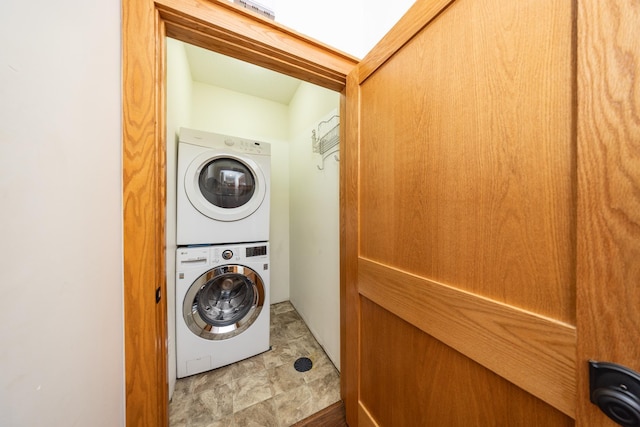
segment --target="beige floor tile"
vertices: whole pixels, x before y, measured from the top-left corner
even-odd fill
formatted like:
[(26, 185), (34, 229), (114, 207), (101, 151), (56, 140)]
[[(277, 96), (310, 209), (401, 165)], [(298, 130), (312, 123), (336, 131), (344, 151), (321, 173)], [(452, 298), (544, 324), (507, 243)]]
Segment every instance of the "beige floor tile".
[(204, 407), (206, 407), (207, 411), (211, 414), (214, 420), (217, 420), (233, 414), (234, 412), (234, 391), (229, 384), (220, 384), (212, 388), (203, 391), (194, 396), (194, 399)]
[(313, 397), (309, 389), (308, 385), (305, 384), (289, 391), (281, 394), (274, 397), (278, 418), (282, 426), (289, 426), (305, 418), (314, 413), (314, 406)]
[(235, 386), (233, 393), (233, 411), (234, 413), (270, 398), (273, 396), (270, 380), (267, 372), (264, 370), (261, 372), (257, 372), (233, 381)]
[(271, 306), (272, 312), (275, 315), (291, 311), (294, 311), (294, 308), (289, 301), (285, 301), (285, 302), (274, 304)]
[(214, 388), (221, 384), (231, 384), (234, 378), (233, 375), (233, 365), (223, 367), (191, 377), (191, 392), (197, 394), (205, 390)]
[(264, 362), (263, 353), (255, 356), (230, 365), (229, 368), (231, 371), (233, 379), (239, 379), (257, 373), (264, 372), (266, 368)]
[(333, 372), (329, 373), (323, 377), (308, 383), (308, 386), (313, 398), (314, 406), (314, 413), (323, 409), (339, 401), (340, 399), (340, 378), (336, 370)]
[(235, 426), (240, 427), (279, 427), (280, 425), (275, 408), (275, 405), (273, 399), (269, 399), (258, 403), (235, 413), (234, 416)]
[(270, 369), (282, 365), (287, 361), (282, 358), (282, 352), (285, 344), (273, 345), (272, 343), (271, 349), (263, 354), (263, 359), (266, 369)]
[(273, 394), (276, 395), (287, 392), (295, 388), (305, 384), (305, 381), (303, 373), (297, 371), (292, 364), (284, 364), (282, 365), (268, 370), (269, 377), (272, 385)]
[[(271, 305), (271, 350), (243, 361), (207, 372), (178, 380), (170, 405), (170, 427), (286, 427), (340, 400), (340, 381), (339, 374), (289, 301)], [(302, 373), (295, 370), (294, 362), (301, 357), (309, 357), (313, 363), (312, 370)]]
[(312, 369), (304, 373), (305, 382), (309, 383), (322, 378), (328, 375), (338, 375), (338, 372), (335, 367), (325, 354), (316, 354), (316, 356), (311, 358), (313, 365)]

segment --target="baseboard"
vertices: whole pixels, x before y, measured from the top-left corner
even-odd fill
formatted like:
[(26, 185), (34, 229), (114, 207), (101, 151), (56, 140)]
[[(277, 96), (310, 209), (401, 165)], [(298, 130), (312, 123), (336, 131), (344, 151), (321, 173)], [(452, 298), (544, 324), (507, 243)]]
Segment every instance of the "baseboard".
[(326, 408), (294, 424), (292, 427), (305, 427), (322, 426), (343, 427), (347, 427), (344, 405), (342, 401), (339, 401)]

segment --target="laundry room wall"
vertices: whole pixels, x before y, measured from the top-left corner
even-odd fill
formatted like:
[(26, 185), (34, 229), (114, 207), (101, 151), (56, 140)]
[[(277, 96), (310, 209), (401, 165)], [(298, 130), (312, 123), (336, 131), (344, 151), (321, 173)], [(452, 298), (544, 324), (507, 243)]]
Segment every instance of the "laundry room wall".
[(168, 331), (168, 362), (169, 396), (173, 396), (176, 380), (175, 315), (175, 296), (176, 280), (175, 276), (176, 232), (176, 188), (177, 140), (180, 127), (190, 127), (192, 84), (191, 73), (183, 43), (173, 39), (168, 38), (166, 43), (167, 53), (167, 92), (166, 139), (167, 143), (166, 158), (166, 207), (166, 257), (167, 303), (168, 311), (167, 315)]
[[(302, 83), (289, 105), (289, 125), (291, 158), (290, 213), (290, 300), (331, 360), (339, 368), (340, 331), (339, 258), (339, 164), (331, 154), (323, 164), (321, 155), (312, 152), (312, 132), (321, 120), (327, 120), (339, 113), (339, 93), (306, 83)], [(325, 168), (319, 171), (318, 166)]]

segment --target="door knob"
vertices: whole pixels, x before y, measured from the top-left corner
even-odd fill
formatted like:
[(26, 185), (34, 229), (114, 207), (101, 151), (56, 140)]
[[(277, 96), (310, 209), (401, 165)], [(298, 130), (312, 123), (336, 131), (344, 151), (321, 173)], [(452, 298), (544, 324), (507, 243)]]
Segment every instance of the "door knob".
[(640, 374), (626, 367), (614, 363), (590, 361), (590, 400), (600, 408), (607, 416), (620, 425), (626, 427), (640, 427)]

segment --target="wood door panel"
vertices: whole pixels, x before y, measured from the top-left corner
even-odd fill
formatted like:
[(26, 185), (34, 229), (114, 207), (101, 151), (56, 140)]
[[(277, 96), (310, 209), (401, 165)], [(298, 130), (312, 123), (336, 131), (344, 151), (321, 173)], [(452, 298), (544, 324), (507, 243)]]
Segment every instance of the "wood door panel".
[[(573, 426), (573, 420), (490, 371), (484, 368), (365, 298), (361, 298), (361, 308), (363, 317), (370, 320), (362, 324), (362, 353), (361, 372), (362, 378), (360, 403), (376, 424), (382, 426), (483, 426)], [(360, 425), (367, 425), (366, 420), (361, 420)]]
[(572, 4), (556, 0), (507, 2), (485, 1), (455, 1), (361, 85), (360, 142), (360, 171), (367, 178), (360, 181), (360, 256), (570, 323), (575, 323), (575, 258), (574, 153), (571, 109), (572, 93)]
[(366, 260), (359, 260), (358, 275), (360, 294), (438, 340), (569, 415), (574, 416), (576, 390), (575, 365), (576, 332), (574, 327), (493, 301)]

